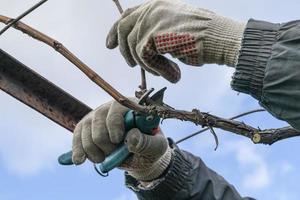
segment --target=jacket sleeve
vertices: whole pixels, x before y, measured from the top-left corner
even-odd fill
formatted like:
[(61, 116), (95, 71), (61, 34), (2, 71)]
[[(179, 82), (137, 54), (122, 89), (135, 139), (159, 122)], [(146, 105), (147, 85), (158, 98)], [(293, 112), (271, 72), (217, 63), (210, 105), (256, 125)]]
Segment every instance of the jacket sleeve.
[(234, 90), (249, 94), (256, 98), (264, 108), (277, 118), (287, 122), (296, 129), (300, 131), (300, 44), (300, 21), (293, 21), (288, 23), (278, 24), (270, 23), (251, 19), (248, 23), (245, 31), (236, 71), (233, 77), (231, 85)]
[(125, 173), (126, 181), (126, 186), (135, 192), (139, 200), (214, 200), (232, 200), (251, 199), (249, 198), (242, 198), (233, 186), (228, 183), (225, 179), (206, 166), (201, 159), (187, 152), (181, 150), (174, 146), (174, 154), (168, 170), (163, 177), (155, 181), (153, 185), (147, 188), (139, 187), (139, 182), (129, 175)]

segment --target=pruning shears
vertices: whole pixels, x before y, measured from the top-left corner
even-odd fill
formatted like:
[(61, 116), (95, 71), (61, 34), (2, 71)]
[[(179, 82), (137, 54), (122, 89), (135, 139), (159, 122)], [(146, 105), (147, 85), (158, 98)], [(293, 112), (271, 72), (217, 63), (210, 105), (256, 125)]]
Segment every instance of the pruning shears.
[[(124, 118), (125, 131), (126, 133), (130, 130), (134, 128), (138, 128), (142, 133), (150, 135), (153, 134), (153, 130), (157, 129), (159, 125), (160, 121), (160, 117), (158, 115), (148, 114), (144, 114), (131, 110), (130, 110), (125, 113)], [(113, 169), (123, 163), (126, 158), (131, 155), (126, 145), (122, 142), (117, 149), (108, 156), (107, 156), (105, 160), (97, 166), (95, 164), (95, 168), (98, 173), (103, 176), (107, 176), (109, 171)], [(155, 89), (150, 89), (141, 96), (138, 103), (141, 105), (163, 105), (163, 99), (166, 88), (163, 88), (150, 97), (149, 96)], [(73, 165), (72, 158), (72, 151), (70, 151), (62, 155), (58, 159), (59, 163), (63, 165)]]

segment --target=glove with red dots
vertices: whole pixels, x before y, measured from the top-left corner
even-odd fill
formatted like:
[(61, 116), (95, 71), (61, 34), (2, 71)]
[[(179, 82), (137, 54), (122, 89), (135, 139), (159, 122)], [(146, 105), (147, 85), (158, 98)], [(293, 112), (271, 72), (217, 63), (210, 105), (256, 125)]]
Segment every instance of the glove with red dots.
[(188, 65), (199, 66), (208, 63), (224, 64), (230, 66), (235, 66), (239, 52), (245, 24), (234, 21), (228, 18), (223, 17), (204, 9), (192, 7), (178, 0), (152, 0), (140, 6), (126, 10), (120, 19), (115, 23), (107, 37), (107, 47), (111, 49), (119, 46), (121, 53), (129, 65), (133, 67), (139, 65), (150, 73), (161, 76), (173, 83), (179, 82), (180, 76), (180, 70), (177, 64), (162, 55), (168, 53)]

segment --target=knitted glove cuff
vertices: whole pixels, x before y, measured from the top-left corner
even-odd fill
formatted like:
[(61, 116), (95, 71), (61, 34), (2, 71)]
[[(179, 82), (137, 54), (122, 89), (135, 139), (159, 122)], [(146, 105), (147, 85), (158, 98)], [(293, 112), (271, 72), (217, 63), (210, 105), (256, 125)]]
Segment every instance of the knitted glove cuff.
[(165, 153), (155, 162), (149, 168), (145, 168), (140, 170), (128, 171), (128, 174), (135, 178), (136, 180), (143, 181), (148, 182), (146, 181), (151, 181), (161, 176), (168, 167), (170, 163), (172, 158), (173, 150), (171, 147), (168, 147)]
[(213, 14), (208, 24), (208, 28), (205, 33), (206, 37), (204, 41), (204, 55), (205, 55), (204, 59), (205, 63), (209, 63), (224, 64), (228, 66), (234, 67), (237, 63), (238, 58), (241, 47), (241, 43), (243, 35), (246, 25), (246, 23), (237, 22), (228, 18)]

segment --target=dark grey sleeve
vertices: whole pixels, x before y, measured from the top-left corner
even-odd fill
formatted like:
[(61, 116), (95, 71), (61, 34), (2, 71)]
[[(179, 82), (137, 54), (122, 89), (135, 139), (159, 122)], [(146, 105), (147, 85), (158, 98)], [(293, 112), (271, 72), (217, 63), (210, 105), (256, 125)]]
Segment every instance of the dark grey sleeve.
[(248, 23), (245, 31), (236, 71), (232, 80), (232, 88), (237, 91), (249, 94), (256, 98), (264, 108), (277, 118), (287, 122), (296, 129), (300, 131), (300, 44), (300, 21), (293, 21), (288, 23), (276, 24), (251, 19)]
[(156, 182), (152, 187), (145, 189), (141, 189), (138, 185), (139, 183), (132, 177), (126, 174), (126, 185), (136, 193), (138, 199), (143, 200), (214, 200), (232, 200), (251, 199), (249, 198), (242, 198), (233, 186), (228, 183), (225, 179), (206, 166), (201, 159), (187, 152), (179, 150), (176, 146), (173, 158), (168, 170), (164, 176), (156, 181)]

